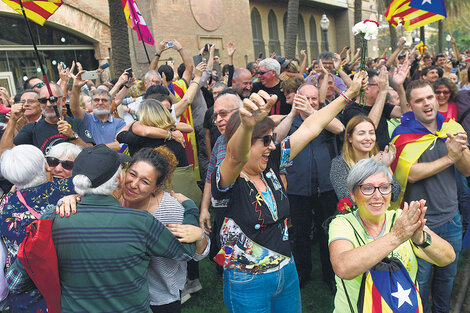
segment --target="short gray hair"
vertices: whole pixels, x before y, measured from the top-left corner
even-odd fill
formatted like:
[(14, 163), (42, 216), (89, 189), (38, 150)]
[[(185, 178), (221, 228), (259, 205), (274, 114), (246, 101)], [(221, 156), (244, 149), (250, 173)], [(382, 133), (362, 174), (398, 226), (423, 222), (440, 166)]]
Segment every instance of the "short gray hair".
[(46, 168), (45, 170), (46, 160), (41, 150), (34, 146), (25, 144), (23, 145), (19, 145), (5, 151), (2, 155), (0, 160), (1, 168), (1, 172), (4, 178), (5, 178), (16, 186), (18, 190), (28, 188), (39, 186), (47, 181)]
[(112, 102), (112, 98), (110, 94), (107, 90), (101, 89), (97, 89), (93, 90), (93, 91), (91, 95), (91, 96), (93, 100), (94, 96), (99, 94), (103, 95), (107, 95), (109, 99), (110, 104)]
[(358, 186), (364, 182), (367, 178), (376, 174), (382, 173), (386, 176), (390, 183), (392, 182), (392, 175), (387, 167), (381, 163), (376, 161), (371, 158), (367, 158), (361, 160), (354, 165), (352, 169), (351, 169), (347, 178), (347, 187), (351, 194), (352, 194), (356, 191)]
[(266, 67), (268, 71), (275, 71), (277, 76), (281, 75), (280, 74), (280, 63), (276, 60), (272, 58), (266, 58), (259, 63), (259, 67), (264, 66)]
[(332, 59), (336, 59), (336, 58), (333, 52), (329, 52), (327, 51), (322, 53), (321, 53), (318, 58), (319, 60)]
[(60, 158), (63, 154), (65, 158), (70, 159), (75, 159), (82, 150), (83, 149), (79, 146), (71, 143), (65, 142), (64, 142), (53, 146), (48, 152), (46, 156), (51, 157)]
[(151, 76), (156, 76), (160, 78), (161, 78), (161, 76), (158, 71), (154, 70), (150, 70), (145, 74), (144, 79), (147, 80), (149, 80), (147, 79)]
[(93, 194), (98, 195), (111, 195), (114, 191), (119, 186), (119, 182), (117, 178), (123, 172), (120, 165), (117, 170), (113, 176), (107, 181), (96, 188), (92, 188), (92, 183), (90, 179), (84, 175), (80, 174), (73, 177), (73, 182), (76, 192), (81, 195)]
[(221, 98), (225, 97), (229, 97), (230, 98), (233, 105), (233, 108), (238, 108), (242, 107), (243, 103), (240, 97), (237, 95), (230, 93), (226, 93), (219, 95), (216, 99), (216, 101), (220, 99)]

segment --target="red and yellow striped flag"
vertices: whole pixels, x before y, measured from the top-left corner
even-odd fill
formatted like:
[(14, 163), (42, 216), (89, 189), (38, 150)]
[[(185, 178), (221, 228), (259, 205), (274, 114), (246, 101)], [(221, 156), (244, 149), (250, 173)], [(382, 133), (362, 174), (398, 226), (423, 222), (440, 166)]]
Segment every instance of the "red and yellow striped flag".
[[(38, 0), (34, 1), (30, 0), (22, 0), (23, 6), (25, 10), (26, 17), (38, 24), (42, 26), (49, 17), (63, 4), (63, 0)], [(1, 0), (20, 14), (22, 14), (21, 7), (18, 0)]]
[(400, 23), (404, 26), (405, 30), (409, 31), (414, 29), (440, 20), (446, 17), (446, 9), (443, 0), (394, 0), (389, 5), (384, 15), (388, 22), (395, 27)]

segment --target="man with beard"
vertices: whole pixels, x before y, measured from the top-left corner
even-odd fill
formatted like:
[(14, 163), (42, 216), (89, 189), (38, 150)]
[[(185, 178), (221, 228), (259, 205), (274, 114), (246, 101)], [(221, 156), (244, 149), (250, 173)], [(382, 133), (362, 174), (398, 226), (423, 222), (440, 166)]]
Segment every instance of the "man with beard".
[(57, 116), (54, 107), (55, 104), (59, 113), (62, 112), (62, 106), (65, 105), (65, 98), (59, 85), (50, 82), (50, 87), (52, 91), (52, 96), (50, 96), (46, 85), (40, 89), (40, 97), (38, 98), (44, 118), (40, 119), (38, 122), (30, 123), (24, 126), (13, 140), (14, 130), (18, 119), (23, 115), (24, 110), (22, 102), (15, 104), (11, 111), (15, 110), (19, 113), (16, 114), (17, 118), (11, 118), (7, 125), (1, 144), (1, 148), (6, 148), (22, 144), (31, 144), (39, 148), (46, 155), (52, 146), (62, 142), (69, 142), (84, 147), (94, 144), (93, 138), (90, 132), (85, 126), (82, 120), (68, 117)]
[(70, 101), (70, 108), (74, 117), (83, 120), (86, 126), (91, 132), (95, 140), (96, 144), (105, 144), (110, 148), (117, 151), (120, 149), (120, 144), (115, 138), (117, 134), (126, 124), (123, 119), (117, 118), (110, 114), (112, 102), (111, 96), (108, 91), (101, 89), (96, 89), (91, 93), (93, 114), (88, 113), (84, 109), (80, 107), (79, 100), (80, 89), (86, 82), (81, 80), (81, 72), (74, 79)]
[(244, 68), (238, 68), (234, 73), (232, 81), (232, 87), (236, 90), (238, 94), (242, 99), (247, 98), (249, 97), (252, 91), (253, 87), (253, 79), (251, 74), (250, 71)]

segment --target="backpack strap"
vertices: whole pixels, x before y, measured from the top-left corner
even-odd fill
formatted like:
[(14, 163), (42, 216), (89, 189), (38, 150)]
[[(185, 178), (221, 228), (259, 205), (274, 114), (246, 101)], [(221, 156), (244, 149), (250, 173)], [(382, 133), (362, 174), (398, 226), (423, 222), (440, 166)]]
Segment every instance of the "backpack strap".
[(24, 198), (19, 190), (18, 191), (17, 189), (16, 194), (19, 200), (28, 210), (35, 218), (39, 220), (41, 217), (41, 215), (30, 207), (26, 202)]
[(353, 313), (355, 313), (354, 308), (351, 302), (346, 286), (343, 279), (341, 279), (342, 284), (346, 295), (350, 310)]

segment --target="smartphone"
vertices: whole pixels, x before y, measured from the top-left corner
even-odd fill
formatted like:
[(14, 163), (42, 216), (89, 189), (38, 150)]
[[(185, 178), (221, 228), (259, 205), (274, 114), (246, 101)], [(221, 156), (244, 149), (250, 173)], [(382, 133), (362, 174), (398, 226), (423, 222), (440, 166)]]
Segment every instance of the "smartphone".
[(202, 55), (198, 54), (199, 55), (193, 56), (193, 61), (195, 66), (199, 65), (198, 64), (202, 62)]
[(132, 76), (132, 72), (133, 74), (132, 68), (129, 68), (125, 70), (125, 71), (130, 79)]
[(64, 71), (67, 67), (66, 64), (64, 62), (60, 62), (61, 67)]
[(208, 52), (211, 44), (207, 43), (204, 45), (204, 50), (202, 51), (207, 52)]
[(258, 58), (261, 59), (263, 58), (263, 53), (259, 53)]
[(103, 64), (99, 67), (103, 70), (109, 67), (110, 66), (109, 63), (104, 63), (106, 64)]
[(172, 41), (168, 41), (170, 42), (167, 42), (166, 46), (169, 48), (173, 47), (174, 45)]
[(91, 80), (98, 79), (99, 77), (98, 73), (96, 72), (98, 71), (88, 71), (86, 72), (81, 75), (83, 81), (84, 80)]

